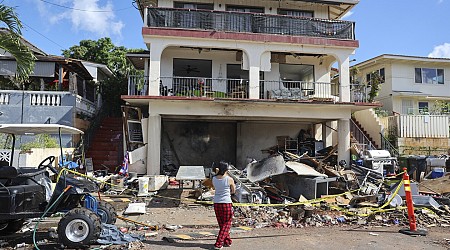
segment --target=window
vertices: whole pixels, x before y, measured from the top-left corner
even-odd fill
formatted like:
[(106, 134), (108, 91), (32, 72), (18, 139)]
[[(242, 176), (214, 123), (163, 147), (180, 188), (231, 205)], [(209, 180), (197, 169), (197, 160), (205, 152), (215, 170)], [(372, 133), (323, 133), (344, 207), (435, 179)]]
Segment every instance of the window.
[(174, 8), (191, 9), (209, 10), (213, 10), (214, 8), (214, 4), (201, 3), (197, 3), (179, 2), (175, 2), (174, 4)]
[(429, 84), (444, 84), (444, 71), (443, 69), (425, 68), (415, 68), (415, 81), (416, 83)]
[(371, 81), (372, 73), (377, 72), (381, 79), (381, 83), (384, 83), (385, 81), (385, 68), (381, 68), (381, 69), (373, 71), (373, 72), (366, 75), (366, 83), (371, 83)]
[(281, 15), (293, 16), (300, 17), (309, 17), (313, 18), (314, 16), (314, 12), (312, 11), (297, 10), (283, 9), (278, 9), (278, 14)]
[(403, 99), (402, 102), (402, 114), (414, 114), (413, 105), (413, 101), (409, 99)]
[(428, 102), (418, 102), (419, 112), (419, 114), (428, 114), (429, 112), (428, 106)]

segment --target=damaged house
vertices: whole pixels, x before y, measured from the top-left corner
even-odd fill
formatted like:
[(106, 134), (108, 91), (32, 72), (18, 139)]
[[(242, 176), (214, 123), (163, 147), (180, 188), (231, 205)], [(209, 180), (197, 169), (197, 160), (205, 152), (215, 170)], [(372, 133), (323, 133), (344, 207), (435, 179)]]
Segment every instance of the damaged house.
[[(131, 164), (129, 169), (140, 174), (159, 175), (185, 165), (210, 167), (214, 163), (224, 160), (232, 163), (238, 169), (244, 169), (251, 159), (262, 160), (278, 149), (296, 154), (308, 153), (312, 157), (319, 149), (335, 146), (338, 160), (350, 161), (351, 136), (350, 120), (352, 112), (368, 109), (378, 105), (352, 100), (349, 71), (350, 57), (359, 46), (355, 36), (355, 23), (340, 19), (360, 1), (354, 0), (319, 1), (202, 1), (197, 2), (138, 0), (137, 4), (143, 21), (142, 37), (149, 50), (144, 53), (130, 53), (127, 58), (139, 69), (145, 72), (143, 76), (129, 76), (128, 95), (123, 95), (122, 99), (127, 102), (125, 128)], [(332, 66), (338, 69), (338, 79), (332, 81)]]

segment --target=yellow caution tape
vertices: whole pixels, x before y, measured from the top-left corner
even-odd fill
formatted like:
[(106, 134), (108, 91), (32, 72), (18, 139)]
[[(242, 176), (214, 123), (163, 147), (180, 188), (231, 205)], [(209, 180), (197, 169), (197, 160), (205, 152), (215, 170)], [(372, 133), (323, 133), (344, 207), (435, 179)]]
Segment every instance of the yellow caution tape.
[[(316, 203), (348, 194), (359, 191), (361, 189), (357, 189), (357, 190), (348, 191), (341, 194), (326, 196), (326, 197), (309, 200), (305, 201), (289, 203), (285, 204), (268, 204), (248, 203), (233, 203), (233, 206), (238, 207), (246, 206), (263, 207), (276, 207), (295, 206)], [(197, 201), (196, 203), (208, 205), (210, 205), (214, 204), (213, 202), (209, 201)]]
[[(394, 193), (391, 194), (391, 198), (384, 204), (379, 208), (382, 209), (391, 203), (391, 202), (395, 197), (398, 193), (403, 183), (403, 180), (401, 180), (396, 189), (394, 192)], [(406, 187), (405, 185), (405, 189), (406, 191)]]

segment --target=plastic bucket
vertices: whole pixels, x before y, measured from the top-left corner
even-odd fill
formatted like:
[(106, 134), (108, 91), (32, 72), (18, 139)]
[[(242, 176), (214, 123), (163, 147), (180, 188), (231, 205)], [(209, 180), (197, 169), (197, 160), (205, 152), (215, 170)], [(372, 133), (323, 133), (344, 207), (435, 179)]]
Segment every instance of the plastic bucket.
[(138, 195), (147, 195), (148, 193), (149, 181), (149, 177), (140, 177), (138, 178), (139, 186), (139, 191)]

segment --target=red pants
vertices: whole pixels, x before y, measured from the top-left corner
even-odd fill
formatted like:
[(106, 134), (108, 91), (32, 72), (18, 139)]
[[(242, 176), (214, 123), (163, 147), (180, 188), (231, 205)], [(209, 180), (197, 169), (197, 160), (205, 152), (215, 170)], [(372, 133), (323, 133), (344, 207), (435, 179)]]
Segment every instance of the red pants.
[(224, 245), (231, 245), (232, 241), (229, 234), (232, 222), (233, 212), (231, 203), (214, 203), (214, 209), (216, 216), (220, 229), (215, 245), (215, 247), (221, 247)]

